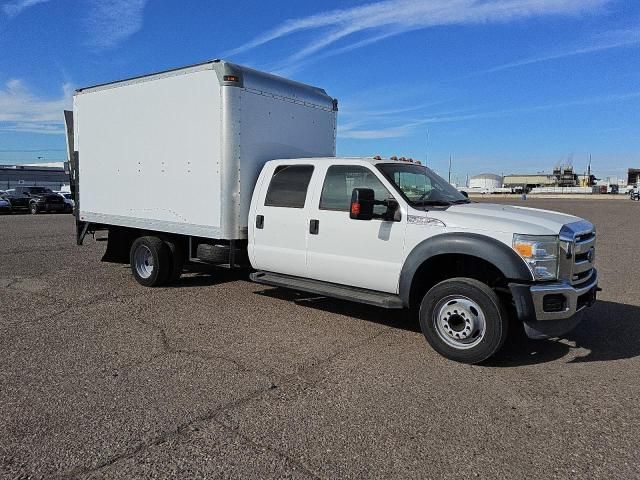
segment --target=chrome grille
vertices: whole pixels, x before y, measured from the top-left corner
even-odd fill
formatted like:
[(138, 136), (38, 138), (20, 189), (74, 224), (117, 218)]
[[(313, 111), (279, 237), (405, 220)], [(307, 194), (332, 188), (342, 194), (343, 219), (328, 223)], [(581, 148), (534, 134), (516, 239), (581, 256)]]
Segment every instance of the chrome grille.
[(581, 284), (589, 280), (594, 272), (596, 234), (595, 229), (592, 224), (586, 221), (580, 221), (563, 226), (560, 235), (561, 247), (559, 269), (559, 277), (573, 285)]

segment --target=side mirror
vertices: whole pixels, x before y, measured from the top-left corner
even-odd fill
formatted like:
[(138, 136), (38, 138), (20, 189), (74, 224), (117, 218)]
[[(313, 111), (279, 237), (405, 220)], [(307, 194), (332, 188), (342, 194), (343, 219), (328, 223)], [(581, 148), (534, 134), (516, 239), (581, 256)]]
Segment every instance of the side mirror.
[(375, 195), (373, 189), (361, 188), (353, 188), (350, 207), (350, 218), (357, 220), (370, 220), (373, 218), (374, 200)]
[(460, 192), (464, 197), (469, 198), (468, 193), (465, 191), (460, 191)]

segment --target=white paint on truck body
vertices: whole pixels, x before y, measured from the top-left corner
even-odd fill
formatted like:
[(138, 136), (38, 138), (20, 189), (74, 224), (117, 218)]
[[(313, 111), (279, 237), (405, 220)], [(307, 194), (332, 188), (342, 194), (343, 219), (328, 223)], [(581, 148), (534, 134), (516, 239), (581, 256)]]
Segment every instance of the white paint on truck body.
[[(336, 112), (331, 98), (323, 90), (224, 62), (210, 62), (200, 65), (80, 90), (74, 95), (74, 148), (78, 153), (80, 188), (79, 196), (80, 220), (85, 221), (218, 239), (246, 239), (248, 211), (255, 183), (263, 164), (270, 159), (327, 155), (335, 155)], [(220, 72), (228, 66), (241, 78), (240, 87), (222, 81)]]
[[(381, 161), (363, 158), (334, 158), (308, 159), (273, 161), (265, 165), (251, 205), (249, 228), (249, 258), (253, 267), (260, 270), (286, 274), (388, 293), (398, 293), (400, 274), (407, 257), (419, 243), (436, 235), (458, 232), (475, 233), (497, 240), (511, 248), (514, 232), (536, 235), (558, 235), (563, 225), (581, 220), (577, 217), (552, 211), (505, 205), (468, 203), (443, 209), (424, 210), (413, 208), (375, 166)], [(333, 166), (347, 165), (363, 167), (384, 186), (399, 205), (400, 221), (385, 221), (378, 219), (367, 221), (350, 220), (349, 211), (332, 211), (319, 208), (322, 190), (328, 169)], [(265, 207), (265, 197), (271, 180), (277, 168), (284, 165), (313, 165), (314, 171), (309, 183), (304, 209)], [(319, 220), (319, 233), (314, 235), (309, 230), (311, 220)], [(408, 222), (409, 218), (423, 217), (437, 221), (430, 223)], [(264, 215), (264, 225), (262, 229), (255, 228), (256, 215)]]

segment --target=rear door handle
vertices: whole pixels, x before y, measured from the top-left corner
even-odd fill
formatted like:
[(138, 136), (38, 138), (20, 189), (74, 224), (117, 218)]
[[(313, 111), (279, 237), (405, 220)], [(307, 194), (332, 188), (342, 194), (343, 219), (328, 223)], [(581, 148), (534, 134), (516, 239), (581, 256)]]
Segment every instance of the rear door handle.
[(313, 220), (310, 220), (309, 231), (310, 235), (311, 234), (317, 235), (319, 232), (319, 220), (315, 219), (311, 219)]
[(257, 215), (256, 218), (256, 228), (259, 229), (263, 229), (264, 227), (264, 216), (262, 215)]

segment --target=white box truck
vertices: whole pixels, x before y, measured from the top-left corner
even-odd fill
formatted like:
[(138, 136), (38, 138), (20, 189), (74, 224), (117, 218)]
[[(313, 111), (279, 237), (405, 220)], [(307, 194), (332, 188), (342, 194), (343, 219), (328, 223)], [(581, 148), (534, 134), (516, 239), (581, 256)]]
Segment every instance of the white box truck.
[(177, 280), (186, 262), (204, 262), (230, 267), (253, 267), (252, 281), (390, 308), (407, 308), (417, 312), (424, 336), (436, 351), (455, 361), (478, 363), (495, 354), (506, 340), (510, 317), (521, 321), (527, 334), (534, 339), (560, 335), (574, 328), (596, 298), (598, 276), (595, 267), (595, 228), (589, 221), (560, 213), (513, 206), (474, 203), (428, 168), (407, 158), (343, 158), (335, 156), (336, 102), (322, 90), (220, 61), (85, 89), (76, 93), (73, 114), (67, 113), (72, 180), (77, 202), (78, 243), (89, 230), (109, 229), (106, 260), (129, 262), (137, 282), (150, 287)]

